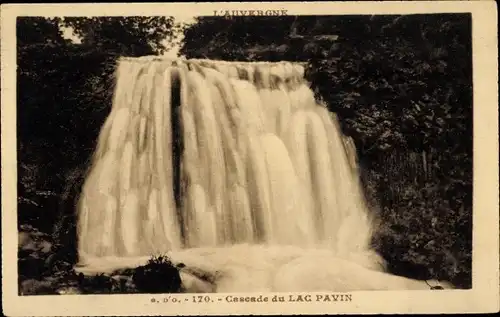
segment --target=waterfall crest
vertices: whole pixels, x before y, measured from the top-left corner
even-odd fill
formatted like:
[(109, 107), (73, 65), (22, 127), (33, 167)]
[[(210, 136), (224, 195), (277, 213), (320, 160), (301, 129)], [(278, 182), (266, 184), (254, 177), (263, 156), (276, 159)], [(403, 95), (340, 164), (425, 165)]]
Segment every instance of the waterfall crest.
[(119, 61), (112, 109), (101, 131), (90, 172), (84, 184), (78, 207), (78, 233), (80, 257), (121, 257), (142, 256), (200, 247), (219, 247), (243, 244), (324, 248), (333, 251), (339, 258), (352, 259), (366, 266), (373, 266), (376, 261), (370, 247), (373, 224), (360, 187), (353, 142), (342, 135), (336, 117), (323, 105), (317, 102), (305, 79), (303, 66), (287, 62), (271, 63), (253, 63), (200, 60), (169, 60), (153, 57), (123, 58)]

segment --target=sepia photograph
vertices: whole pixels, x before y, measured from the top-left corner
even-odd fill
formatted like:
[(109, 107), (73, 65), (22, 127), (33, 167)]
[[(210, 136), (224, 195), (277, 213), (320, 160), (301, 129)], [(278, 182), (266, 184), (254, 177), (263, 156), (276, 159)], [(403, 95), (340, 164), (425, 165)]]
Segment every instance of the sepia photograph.
[[(267, 305), (314, 304), (357, 305), (356, 293), (374, 294), (415, 292), (436, 300), (440, 294), (464, 298), (486, 279), (489, 304), (469, 305), (498, 309), (499, 268), (498, 247), (498, 139), (491, 133), (485, 150), (479, 151), (478, 129), (497, 132), (498, 91), (494, 81), (478, 81), (473, 21), (482, 18), (470, 10), (404, 10), (402, 2), (396, 10), (345, 10), (299, 10), (290, 3), (207, 3), (206, 9), (182, 11), (169, 4), (134, 11), (128, 4), (106, 5), (69, 6), (72, 10), (46, 5), (22, 14), (26, 8), (9, 6), (9, 24), (2, 4), (2, 202), (2, 219), (14, 221), (2, 225), (3, 277), (12, 272), (9, 296), (39, 303), (82, 298), (78, 308), (91, 295), (129, 295), (115, 304), (141, 297), (140, 305), (155, 305), (155, 311), (180, 309), (201, 313), (210, 305), (260, 305), (260, 313)], [(493, 47), (480, 46), (488, 60), (496, 62), (496, 39)], [(486, 277), (476, 279), (479, 257), (484, 260)], [(479, 105), (477, 90), (493, 89)], [(412, 311), (408, 301), (389, 313)], [(496, 73), (496, 63), (481, 67)], [(332, 307), (315, 313), (332, 313)], [(240, 314), (257, 312), (241, 308)], [(10, 306), (17, 315), (21, 307)]]

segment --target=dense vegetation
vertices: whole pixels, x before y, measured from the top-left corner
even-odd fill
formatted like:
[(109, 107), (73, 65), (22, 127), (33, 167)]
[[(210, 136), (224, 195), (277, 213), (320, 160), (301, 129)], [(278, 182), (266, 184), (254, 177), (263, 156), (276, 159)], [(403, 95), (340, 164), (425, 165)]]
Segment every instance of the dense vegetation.
[[(181, 53), (189, 57), (235, 60), (284, 60), (306, 61), (310, 65), (307, 76), (316, 92), (340, 118), (343, 130), (355, 140), (367, 196), (384, 224), (373, 242), (387, 260), (392, 272), (418, 278), (435, 278), (449, 280), (461, 287), (471, 287), (472, 201), (472, 111), (470, 15), (430, 15), (426, 16), (356, 16), (219, 18), (203, 17), (184, 31), (185, 38)], [(51, 19), (33, 17), (17, 19), (18, 45), (18, 155), (19, 231), (30, 235), (20, 249), (20, 284), (64, 273), (67, 280), (78, 281), (69, 268), (75, 260), (75, 201), (101, 126), (110, 109), (113, 85), (113, 71), (117, 57), (161, 54), (174, 39), (176, 26), (172, 18), (158, 17), (79, 18)], [(71, 26), (82, 42), (74, 43), (62, 36), (59, 24)], [(104, 277), (97, 277), (86, 284), (114, 285)], [(147, 272), (163, 274), (149, 268)]]
[(221, 18), (203, 17), (185, 31), (184, 47), (180, 50), (189, 58), (203, 58), (246, 61), (275, 60), (308, 61), (309, 67), (308, 77), (319, 98), (323, 99), (331, 110), (338, 114), (344, 133), (354, 138), (357, 147), (363, 181), (373, 209), (378, 211), (383, 225), (373, 243), (389, 263), (389, 269), (396, 273), (416, 278), (435, 278), (449, 280), (461, 287), (471, 287), (472, 209), (472, 76), (471, 53), (471, 20), (468, 14), (439, 14), (441, 15), (281, 17)]

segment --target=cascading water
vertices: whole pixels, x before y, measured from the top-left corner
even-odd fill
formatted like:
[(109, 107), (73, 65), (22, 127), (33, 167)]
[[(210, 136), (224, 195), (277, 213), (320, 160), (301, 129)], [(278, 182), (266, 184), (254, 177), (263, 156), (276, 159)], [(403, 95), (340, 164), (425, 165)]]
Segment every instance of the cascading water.
[(316, 101), (304, 78), (304, 67), (287, 62), (273, 63), (233, 63), (204, 60), (168, 60), (155, 57), (121, 58), (116, 75), (116, 85), (112, 110), (101, 131), (92, 167), (84, 185), (79, 205), (79, 252), (81, 261), (98, 266), (112, 258), (123, 266), (127, 259), (133, 258), (142, 263), (151, 254), (168, 253), (173, 259), (209, 272), (221, 271), (225, 265), (229, 271), (239, 267), (254, 267), (251, 280), (241, 271), (239, 279), (218, 283), (217, 290), (294, 289), (281, 282), (272, 287), (267, 281), (274, 267), (295, 261), (304, 253), (310, 254), (309, 262), (323, 261), (326, 252), (338, 266), (347, 261), (358, 267), (381, 271), (379, 257), (370, 248), (372, 224), (358, 180), (353, 142), (341, 134), (336, 117)]

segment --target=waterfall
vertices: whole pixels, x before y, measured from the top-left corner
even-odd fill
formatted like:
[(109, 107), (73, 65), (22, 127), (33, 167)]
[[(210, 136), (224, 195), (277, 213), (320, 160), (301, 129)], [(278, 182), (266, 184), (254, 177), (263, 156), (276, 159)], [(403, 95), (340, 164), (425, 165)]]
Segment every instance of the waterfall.
[[(150, 255), (163, 253), (209, 271), (222, 269), (204, 266), (230, 265), (241, 254), (269, 257), (252, 263), (262, 272), (292, 260), (308, 250), (322, 262), (325, 249), (338, 265), (349, 263), (384, 274), (381, 259), (370, 247), (373, 225), (360, 185), (353, 140), (342, 135), (337, 117), (316, 100), (304, 76), (304, 66), (288, 62), (270, 63), (264, 62), (252, 63), (203, 60), (172, 60), (156, 57), (120, 58), (116, 73), (116, 83), (111, 111), (101, 130), (90, 170), (84, 184), (78, 206), (78, 224), (79, 254), (81, 263), (101, 263), (105, 259), (115, 259), (124, 267), (127, 259), (132, 263), (143, 263)], [(254, 272), (255, 280), (242, 282), (246, 286), (259, 284), (258, 274)], [(233, 289), (219, 285), (220, 290), (238, 290), (238, 283), (232, 281)], [(190, 261), (193, 251), (205, 260)], [(251, 261), (242, 259), (239, 264), (248, 268)]]
[(92, 167), (84, 185), (79, 205), (79, 253), (86, 256), (140, 256), (187, 248), (232, 245), (237, 243), (307, 246), (326, 246), (340, 255), (369, 249), (372, 224), (359, 186), (353, 143), (342, 135), (336, 118), (324, 105), (317, 103), (305, 79), (303, 66), (287, 62), (273, 63), (251, 63), (202, 60), (172, 60), (145, 57), (141, 58), (123, 58), (119, 61), (112, 109), (100, 133)]

